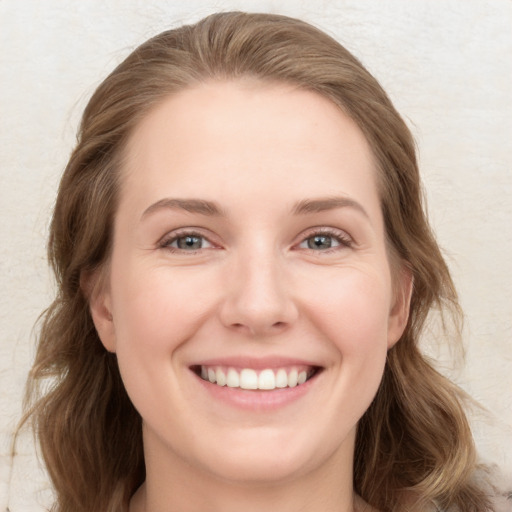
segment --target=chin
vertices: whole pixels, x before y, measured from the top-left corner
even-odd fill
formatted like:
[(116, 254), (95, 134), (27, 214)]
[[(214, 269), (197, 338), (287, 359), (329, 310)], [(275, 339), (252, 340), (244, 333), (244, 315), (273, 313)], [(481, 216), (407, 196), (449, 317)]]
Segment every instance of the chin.
[[(294, 438), (293, 434), (288, 433), (264, 432), (258, 432), (242, 433), (238, 436), (234, 435), (229, 442), (217, 444), (218, 449), (214, 451), (203, 451), (203, 455), (208, 454), (208, 460), (203, 460), (204, 467), (210, 474), (214, 474), (220, 479), (240, 484), (274, 484), (295, 480), (323, 465), (338, 451), (335, 445), (327, 446), (322, 442), (313, 443), (311, 437), (303, 432)], [(300, 432), (295, 430), (296, 434)]]
[(241, 485), (247, 484), (266, 485), (280, 483), (295, 479), (307, 471), (307, 464), (304, 464), (299, 457), (276, 455), (276, 452), (265, 454), (259, 453), (251, 453), (244, 456), (234, 458), (230, 456), (226, 457), (213, 467), (209, 468), (210, 472), (222, 480), (229, 481)]

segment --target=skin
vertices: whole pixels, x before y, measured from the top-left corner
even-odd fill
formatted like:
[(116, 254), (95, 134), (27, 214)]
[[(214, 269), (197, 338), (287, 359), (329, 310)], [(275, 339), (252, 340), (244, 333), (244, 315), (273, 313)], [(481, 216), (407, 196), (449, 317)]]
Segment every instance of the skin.
[[(368, 510), (354, 494), (351, 486), (356, 425), (380, 386), (387, 350), (400, 338), (407, 320), (411, 284), (408, 276), (392, 279), (371, 151), (360, 129), (332, 103), (318, 95), (284, 85), (269, 85), (247, 81), (205, 83), (169, 97), (140, 122), (128, 145), (109, 272), (99, 292), (91, 299), (91, 312), (104, 346), (117, 355), (126, 390), (142, 417), (147, 480), (132, 500), (131, 511), (239, 511), (337, 511)], [(274, 409), (244, 408), (219, 400), (190, 368), (199, 361), (230, 356), (252, 359), (282, 357), (297, 358), (321, 368), (300, 397)], [(220, 214), (186, 210), (168, 199), (213, 201)], [(200, 247), (195, 250), (183, 249), (184, 236), (192, 232)], [(330, 246), (311, 244), (317, 234)]]

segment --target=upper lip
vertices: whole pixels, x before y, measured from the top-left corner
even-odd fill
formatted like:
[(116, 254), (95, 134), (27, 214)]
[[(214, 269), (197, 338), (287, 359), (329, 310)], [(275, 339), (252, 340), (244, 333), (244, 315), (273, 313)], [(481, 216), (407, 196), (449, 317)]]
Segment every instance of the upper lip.
[(223, 357), (206, 359), (195, 362), (190, 367), (201, 366), (221, 366), (237, 368), (249, 368), (257, 370), (268, 369), (275, 369), (294, 366), (304, 366), (317, 367), (322, 366), (317, 363), (303, 359), (284, 356), (250, 357), (242, 356), (232, 356), (228, 357)]

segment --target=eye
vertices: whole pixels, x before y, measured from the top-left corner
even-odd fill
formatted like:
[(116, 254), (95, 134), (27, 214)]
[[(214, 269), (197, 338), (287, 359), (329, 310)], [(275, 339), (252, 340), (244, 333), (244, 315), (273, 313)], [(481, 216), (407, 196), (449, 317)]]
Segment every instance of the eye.
[(319, 252), (326, 252), (332, 250), (336, 250), (340, 248), (352, 246), (352, 239), (347, 234), (340, 230), (330, 231), (322, 231), (313, 233), (301, 242), (298, 247), (302, 249), (306, 249)]
[(199, 250), (213, 247), (213, 245), (202, 235), (195, 233), (178, 233), (166, 238), (160, 243), (160, 247), (172, 250), (173, 251), (194, 252)]
[(336, 239), (329, 235), (315, 235), (306, 239), (303, 243), (305, 243), (308, 249), (318, 250), (322, 250), (329, 249), (336, 246), (341, 245)]

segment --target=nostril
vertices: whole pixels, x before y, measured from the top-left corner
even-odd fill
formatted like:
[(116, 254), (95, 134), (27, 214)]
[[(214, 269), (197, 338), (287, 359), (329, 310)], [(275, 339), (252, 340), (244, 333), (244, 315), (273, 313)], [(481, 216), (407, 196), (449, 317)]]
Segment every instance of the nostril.
[(254, 323), (250, 323), (246, 324), (242, 322), (238, 322), (232, 323), (230, 327), (234, 330), (240, 332), (247, 332), (256, 335), (264, 334), (266, 331), (268, 334), (273, 333), (280, 332), (286, 329), (288, 323), (283, 321), (278, 321), (276, 322), (267, 324), (267, 326), (255, 325)]

